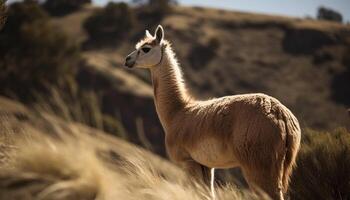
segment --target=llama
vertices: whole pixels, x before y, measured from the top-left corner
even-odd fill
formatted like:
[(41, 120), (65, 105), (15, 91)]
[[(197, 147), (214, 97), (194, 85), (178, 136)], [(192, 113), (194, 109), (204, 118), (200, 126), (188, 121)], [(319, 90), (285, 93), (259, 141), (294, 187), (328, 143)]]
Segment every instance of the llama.
[[(298, 121), (291, 111), (274, 98), (264, 94), (248, 94), (228, 96), (203, 101), (197, 100), (191, 96), (186, 88), (180, 67), (169, 42), (164, 39), (164, 29), (159, 24), (153, 36), (146, 29), (146, 37), (136, 45), (136, 49), (126, 57), (125, 66), (132, 68), (147, 68), (151, 71), (152, 83), (154, 91), (154, 101), (158, 116), (165, 132), (165, 143), (169, 158), (198, 180), (208, 183), (214, 175), (214, 168), (227, 168), (240, 167), (249, 186), (254, 191), (264, 191), (274, 199), (282, 200), (288, 188), (288, 183), (300, 145), (301, 132)], [(213, 177), (211, 183), (213, 191)]]

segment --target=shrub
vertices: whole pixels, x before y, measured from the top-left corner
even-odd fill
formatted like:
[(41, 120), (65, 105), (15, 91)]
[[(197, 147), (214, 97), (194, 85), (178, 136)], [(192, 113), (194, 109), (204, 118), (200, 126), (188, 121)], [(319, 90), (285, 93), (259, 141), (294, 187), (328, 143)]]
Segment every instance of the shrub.
[(216, 56), (216, 52), (217, 50), (220, 46), (220, 44), (218, 40), (214, 38), (212, 38), (208, 43), (204, 45), (202, 44), (198, 44), (194, 46), (189, 54), (188, 59), (193, 69), (198, 70), (204, 69), (205, 66)]
[(0, 0), (0, 31), (2, 27), (5, 22), (6, 16), (6, 12), (5, 1), (7, 0)]
[(98, 42), (102, 42), (102, 43), (106, 42), (110, 43), (112, 41), (116, 42), (126, 37), (135, 25), (136, 22), (135, 17), (133, 12), (126, 3), (119, 3), (109, 2), (103, 10), (96, 11), (93, 15), (86, 19), (83, 25), (89, 36), (90, 41)]
[(39, 5), (33, 1), (27, 1), (14, 3), (8, 8), (8, 17), (7, 22), (0, 34), (0, 82), (1, 86), (0, 93), (5, 94), (14, 94), (24, 100), (28, 98), (33, 90), (41, 90), (47, 87), (48, 84), (57, 84), (70, 77), (74, 74), (74, 70), (79, 61), (78, 48), (74, 45), (70, 43), (68, 38), (61, 32), (54, 29), (49, 22), (48, 14), (41, 9)]
[(167, 0), (149, 0), (148, 5), (153, 12), (157, 14), (162, 18), (163, 17), (171, 12), (171, 4), (175, 3), (175, 1)]
[(332, 88), (332, 98), (337, 102), (341, 104), (343, 104), (347, 106), (350, 106), (350, 97), (349, 99), (350, 93), (350, 86), (349, 88), (350, 80), (350, 48), (348, 47), (344, 52), (342, 56), (342, 63), (344, 66), (344, 70), (334, 75), (331, 86)]
[(303, 136), (301, 151), (298, 156), (297, 167), (294, 172), (291, 184), (291, 199), (349, 199), (350, 197), (350, 133), (345, 129), (338, 129), (332, 132), (327, 132), (323, 133), (309, 130), (306, 130)]
[(317, 17), (319, 20), (326, 20), (338, 22), (342, 22), (342, 15), (338, 12), (328, 8), (322, 7), (321, 6), (318, 10)]
[(83, 5), (91, 3), (91, 0), (46, 0), (43, 6), (50, 14), (56, 16), (60, 16), (68, 14), (77, 10), (81, 8)]
[(147, 24), (151, 23), (154, 24), (158, 24), (164, 17), (172, 12), (172, 10), (171, 6), (178, 3), (177, 2), (176, 0), (134, 0), (133, 2), (138, 5), (139, 5), (139, 11), (140, 9), (139, 15), (139, 19), (142, 20), (147, 20)]

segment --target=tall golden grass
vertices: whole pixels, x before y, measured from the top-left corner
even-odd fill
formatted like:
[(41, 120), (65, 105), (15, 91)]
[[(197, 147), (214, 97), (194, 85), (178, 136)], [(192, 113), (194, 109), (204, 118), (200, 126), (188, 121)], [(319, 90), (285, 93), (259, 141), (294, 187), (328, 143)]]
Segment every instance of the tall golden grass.
[[(60, 92), (56, 91), (54, 97), (47, 97), (44, 104), (34, 106), (26, 115), (30, 115), (28, 121), (12, 120), (12, 116), (1, 118), (0, 145), (0, 161), (0, 199), (12, 200), (17, 199), (30, 200), (34, 199), (45, 200), (81, 199), (108, 200), (116, 199), (131, 200), (185, 199), (204, 200), (212, 199), (209, 188), (196, 182), (189, 177), (180, 169), (145, 150), (129, 144), (124, 144), (96, 129), (85, 126), (75, 117), (71, 116), (71, 108), (76, 102), (68, 102), (63, 100)], [(255, 195), (246, 190), (239, 189), (232, 184), (215, 188), (217, 199), (267, 199), (269, 198)], [(99, 112), (97, 108), (89, 110), (93, 112)], [(98, 101), (91, 101), (94, 105)], [(74, 108), (80, 112), (80, 108)], [(58, 117), (64, 115), (64, 119)], [(99, 121), (100, 117), (94, 117)]]
[[(23, 114), (16, 110), (14, 115), (20, 116), (21, 120), (12, 120), (11, 113), (3, 113), (0, 107), (0, 199), (12, 200), (17, 199), (31, 200), (36, 199), (44, 200), (53, 199), (59, 200), (68, 199), (93, 199), (97, 200), (122, 199), (196, 199), (207, 200), (211, 199), (209, 188), (196, 182), (186, 175), (182, 170), (145, 150), (107, 135), (96, 128), (100, 128), (98, 120), (102, 120), (97, 100), (86, 100), (92, 104), (87, 107), (81, 102), (70, 102), (69, 98), (62, 97), (58, 89), (52, 97), (43, 98), (37, 105)], [(342, 128), (329, 132), (314, 131), (307, 129), (303, 131), (302, 146), (297, 161), (297, 166), (293, 174), (289, 195), (289, 199), (348, 199), (350, 195), (350, 134), (348, 130)], [(265, 196), (258, 196), (236, 186), (228, 184), (224, 186), (216, 186), (216, 199), (269, 199)], [(95, 128), (88, 127), (83, 124), (96, 124)], [(83, 117), (91, 116), (89, 121), (85, 121)], [(83, 112), (92, 112), (87, 114), (76, 114)], [(95, 98), (91, 92), (91, 99)]]
[[(0, 175), (0, 199), (38, 199), (42, 200), (51, 199), (94, 199), (98, 200), (121, 199), (129, 200), (138, 199), (200, 199), (204, 200), (211, 199), (209, 189), (202, 185), (181, 174), (172, 178), (166, 174), (160, 173), (156, 166), (160, 163), (152, 162), (137, 152), (128, 156), (107, 160), (97, 152), (103, 149), (105, 150), (111, 147), (101, 142), (92, 135), (81, 131), (84, 129), (72, 127), (68, 134), (58, 124), (51, 124), (59, 134), (54, 137), (44, 133), (28, 129), (19, 138), (14, 138), (12, 146), (17, 147), (8, 151), (8, 159), (7, 164), (1, 166)], [(228, 186), (216, 190), (218, 199), (262, 199), (246, 191), (239, 190), (233, 186)]]

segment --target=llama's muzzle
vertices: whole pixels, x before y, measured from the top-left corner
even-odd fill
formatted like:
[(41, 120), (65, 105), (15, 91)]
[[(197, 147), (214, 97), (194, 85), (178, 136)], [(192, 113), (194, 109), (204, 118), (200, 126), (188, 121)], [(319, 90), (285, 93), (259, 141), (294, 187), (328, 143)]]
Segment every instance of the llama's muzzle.
[(125, 64), (124, 65), (129, 68), (132, 68), (134, 66), (135, 62), (135, 61), (132, 60), (130, 56), (127, 56), (125, 62)]

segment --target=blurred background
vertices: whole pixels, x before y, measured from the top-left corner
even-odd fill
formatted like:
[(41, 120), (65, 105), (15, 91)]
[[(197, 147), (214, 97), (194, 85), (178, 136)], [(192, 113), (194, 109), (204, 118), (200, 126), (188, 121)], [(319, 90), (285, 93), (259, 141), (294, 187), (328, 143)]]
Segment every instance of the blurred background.
[[(54, 116), (87, 125), (141, 146), (159, 155), (166, 157), (164, 146), (164, 134), (155, 110), (150, 76), (147, 70), (129, 70), (123, 67), (124, 57), (133, 50), (137, 41), (143, 37), (146, 29), (152, 32), (158, 24), (164, 25), (165, 37), (171, 42), (183, 69), (185, 78), (188, 86), (195, 96), (202, 99), (235, 94), (261, 92), (276, 97), (296, 115), (303, 129), (310, 134), (309, 140), (323, 132), (330, 132), (341, 129), (347, 136), (346, 142), (341, 143), (349, 152), (350, 144), (348, 131), (350, 127), (350, 62), (350, 2), (345, 0), (279, 1), (275, 0), (259, 1), (224, 0), (218, 1), (202, 0), (134, 0), (125, 2), (101, 0), (39, 0), (7, 1), (1, 0), (0, 59), (0, 97), (8, 102), (19, 103), (30, 109), (44, 108)], [(10, 113), (10, 104), (2, 104), (3, 109)], [(344, 177), (348, 171), (343, 171), (339, 177)], [(17, 119), (26, 120), (19, 113)], [(330, 140), (328, 134), (324, 141)], [(348, 181), (346, 188), (350, 188)]]

